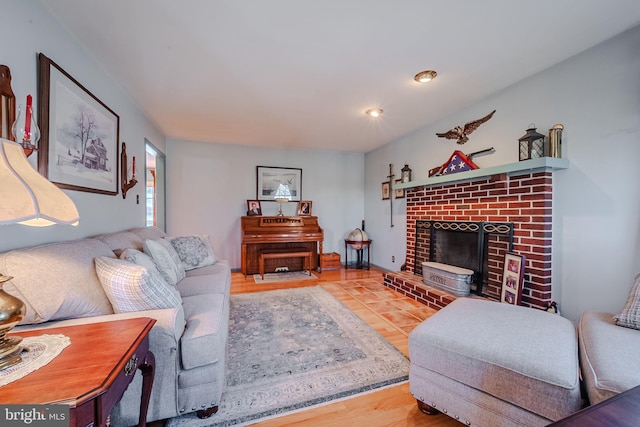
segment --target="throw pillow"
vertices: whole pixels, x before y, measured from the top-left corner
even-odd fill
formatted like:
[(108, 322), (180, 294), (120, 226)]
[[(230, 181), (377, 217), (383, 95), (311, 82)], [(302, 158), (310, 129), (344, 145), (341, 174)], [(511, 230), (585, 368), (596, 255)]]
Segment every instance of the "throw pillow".
[(119, 257), (120, 259), (125, 260), (144, 267), (151, 271), (155, 272), (162, 277), (162, 275), (153, 259), (148, 255), (136, 249), (128, 248), (123, 250)]
[(196, 235), (190, 236), (182, 236), (169, 239), (171, 244), (177, 253), (185, 270), (190, 270), (214, 264), (217, 260), (212, 247), (208, 236), (204, 235), (200, 236)]
[(622, 312), (614, 317), (617, 325), (635, 329), (640, 329), (640, 274), (635, 275), (635, 282), (628, 297), (626, 305)]
[(181, 259), (176, 251), (169, 241), (164, 238), (154, 240), (162, 245), (167, 251), (174, 262), (176, 266), (176, 272), (178, 277), (178, 281), (179, 281), (186, 277), (185, 271), (182, 265)]
[(104, 257), (99, 257), (95, 259), (96, 272), (104, 290), (116, 313), (180, 307), (182, 301), (177, 290), (166, 283), (159, 274), (142, 266), (123, 260)]
[(159, 271), (168, 284), (175, 286), (184, 277), (185, 273), (181, 265), (177, 265), (170, 253), (158, 240), (145, 240), (143, 247), (144, 252), (150, 256), (156, 264)]

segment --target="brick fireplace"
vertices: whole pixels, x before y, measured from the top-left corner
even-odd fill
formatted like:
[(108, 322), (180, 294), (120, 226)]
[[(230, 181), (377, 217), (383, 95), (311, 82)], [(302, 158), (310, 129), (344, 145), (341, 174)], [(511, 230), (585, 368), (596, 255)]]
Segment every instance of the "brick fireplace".
[[(540, 170), (493, 174), (462, 182), (450, 182), (433, 185), (425, 185), (406, 188), (406, 213), (407, 233), (406, 272), (387, 272), (384, 284), (436, 309), (443, 307), (456, 298), (435, 288), (425, 287), (422, 283), (422, 277), (415, 274), (421, 272), (420, 265), (416, 265), (416, 223), (422, 221), (461, 221), (503, 223), (513, 223), (513, 252), (526, 256), (524, 285), (522, 297), (522, 305), (543, 309), (551, 300), (552, 276), (552, 207), (553, 171)], [(495, 288), (489, 297), (497, 297), (496, 293), (502, 282), (503, 255), (490, 257), (486, 273)]]

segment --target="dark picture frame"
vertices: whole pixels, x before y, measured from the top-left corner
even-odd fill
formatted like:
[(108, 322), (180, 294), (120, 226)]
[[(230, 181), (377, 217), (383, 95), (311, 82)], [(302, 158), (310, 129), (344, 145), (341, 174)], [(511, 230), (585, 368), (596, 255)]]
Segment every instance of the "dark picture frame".
[(290, 201), (300, 201), (302, 192), (302, 168), (290, 168), (263, 166), (256, 166), (257, 178), (257, 199), (263, 201), (273, 201), (276, 192), (280, 184), (284, 184), (288, 186), (291, 196)]
[(382, 200), (386, 200), (390, 199), (391, 195), (391, 189), (390, 182), (386, 181), (381, 184), (381, 194)]
[(38, 171), (59, 187), (65, 189), (112, 195), (117, 195), (119, 187), (118, 172), (120, 167), (127, 167), (119, 164), (118, 142), (119, 138), (119, 116), (75, 79), (49, 58), (40, 52), (38, 59), (39, 76), (38, 97), (38, 117), (41, 134), (38, 156)]
[(258, 200), (247, 200), (247, 216), (260, 216), (262, 215), (262, 211), (261, 202)]
[[(394, 189), (394, 194), (396, 199), (405, 198), (405, 189), (403, 188), (399, 189)], [(402, 179), (398, 179), (394, 181), (396, 185), (402, 183)]]
[(503, 276), (501, 295), (501, 302), (519, 306), (521, 303), (526, 257), (523, 255), (516, 254), (511, 252), (507, 252), (504, 259)]
[(308, 200), (301, 200), (298, 204), (298, 208), (297, 215), (300, 216), (311, 216), (312, 214), (312, 201)]

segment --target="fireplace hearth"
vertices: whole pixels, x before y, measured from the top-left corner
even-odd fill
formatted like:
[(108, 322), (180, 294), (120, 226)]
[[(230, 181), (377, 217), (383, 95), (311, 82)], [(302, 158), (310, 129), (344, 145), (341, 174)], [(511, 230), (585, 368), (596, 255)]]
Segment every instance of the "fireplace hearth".
[(415, 251), (415, 275), (422, 275), (422, 262), (429, 261), (472, 270), (474, 272), (471, 283), (471, 291), (480, 296), (499, 298), (501, 287), (500, 278), (498, 274), (505, 254), (513, 249), (513, 231), (514, 227), (512, 223), (448, 221), (417, 220), (416, 225)]

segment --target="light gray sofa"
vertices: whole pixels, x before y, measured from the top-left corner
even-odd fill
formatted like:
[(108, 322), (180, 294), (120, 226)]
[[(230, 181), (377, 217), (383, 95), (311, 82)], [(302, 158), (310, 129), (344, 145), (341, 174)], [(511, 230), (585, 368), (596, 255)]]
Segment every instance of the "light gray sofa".
[(582, 374), (590, 404), (593, 405), (634, 387), (640, 385), (640, 330), (616, 325), (614, 314), (602, 312), (589, 311), (582, 314), (578, 327), (580, 346), (580, 361)]
[[(176, 284), (182, 303), (181, 307), (122, 313), (115, 313), (97, 275), (94, 260), (98, 257), (116, 258), (124, 249), (133, 248), (142, 251), (146, 239), (157, 240), (168, 236), (155, 227), (144, 227), (80, 240), (62, 242), (14, 250), (0, 254), (0, 271), (15, 278), (4, 285), (4, 289), (24, 301), (27, 309), (24, 319), (16, 329), (44, 328), (106, 321), (135, 317), (151, 317), (157, 321), (150, 333), (150, 348), (156, 359), (156, 369), (147, 420), (152, 421), (164, 419), (191, 412), (200, 411), (200, 415), (210, 415), (220, 402), (225, 376), (225, 354), (228, 331), (229, 312), (230, 266), (225, 260), (217, 260), (214, 264), (191, 270)], [(141, 376), (138, 372), (121, 401), (111, 413), (112, 426), (137, 425), (141, 390)]]

